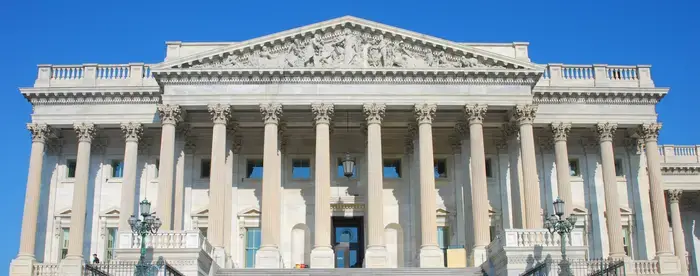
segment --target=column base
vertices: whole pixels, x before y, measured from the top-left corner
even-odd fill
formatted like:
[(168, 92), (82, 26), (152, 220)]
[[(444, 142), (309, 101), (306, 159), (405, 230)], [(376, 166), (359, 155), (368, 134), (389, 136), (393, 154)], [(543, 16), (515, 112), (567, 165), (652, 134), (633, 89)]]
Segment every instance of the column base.
[(661, 275), (679, 275), (681, 271), (680, 266), (680, 261), (677, 256), (669, 254), (667, 255), (659, 255), (655, 258), (659, 264), (659, 270)]
[(59, 266), (60, 275), (65, 276), (82, 276), (83, 268), (85, 264), (84, 260), (80, 257), (67, 257), (66, 259), (62, 260)]
[(218, 246), (213, 248), (213, 258), (214, 262), (216, 262), (219, 267), (226, 267), (226, 253), (224, 247), (218, 247)]
[(437, 246), (422, 246), (420, 250), (420, 256), (419, 254), (420, 262), (420, 268), (431, 268), (444, 267), (444, 256), (442, 250)]
[(471, 257), (472, 266), (480, 266), (485, 262), (486, 262), (488, 258), (485, 246), (476, 246), (472, 249), (471, 254), (472, 259)]
[(255, 258), (255, 268), (270, 268), (274, 269), (278, 268), (282, 268), (281, 260), (281, 256), (280, 252), (278, 248), (273, 246), (266, 246), (260, 248), (257, 252)]
[(33, 257), (29, 256), (19, 256), (12, 260), (10, 266), (10, 271), (9, 276), (33, 276), (33, 271), (34, 265), (36, 261)]
[(383, 268), (387, 267), (387, 251), (385, 246), (370, 246), (366, 249), (365, 254), (364, 267), (369, 268)]
[[(335, 254), (333, 250), (329, 247), (323, 247), (319, 246), (314, 248), (313, 249), (310, 255), (310, 268), (335, 268)], [(296, 264), (291, 264), (294, 265)]]

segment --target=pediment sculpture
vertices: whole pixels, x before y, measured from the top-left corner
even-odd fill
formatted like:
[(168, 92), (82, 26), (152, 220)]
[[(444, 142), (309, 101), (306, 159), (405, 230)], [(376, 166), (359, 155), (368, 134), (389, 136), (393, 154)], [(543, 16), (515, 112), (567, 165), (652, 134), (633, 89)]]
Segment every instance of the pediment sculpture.
[(397, 37), (386, 37), (381, 34), (375, 34), (360, 31), (345, 27), (331, 32), (321, 33), (285, 41), (281, 44), (255, 46), (246, 48), (227, 55), (223, 58), (216, 58), (205, 63), (192, 65), (188, 68), (203, 68), (208, 69), (229, 68), (377, 68), (506, 68), (502, 65), (490, 63), (467, 54), (457, 54), (453, 51), (446, 51), (435, 46), (419, 45)]

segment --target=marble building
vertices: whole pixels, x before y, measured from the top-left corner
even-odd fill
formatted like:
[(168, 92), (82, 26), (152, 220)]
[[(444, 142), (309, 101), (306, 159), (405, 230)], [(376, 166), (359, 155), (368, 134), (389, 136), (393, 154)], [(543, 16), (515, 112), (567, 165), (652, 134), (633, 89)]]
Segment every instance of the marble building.
[(657, 145), (660, 127), (655, 106), (670, 90), (653, 84), (650, 65), (574, 65), (533, 62), (528, 54), (529, 43), (458, 43), (349, 16), (239, 42), (201, 43), (168, 42), (162, 63), (39, 65), (35, 86), (19, 89), (33, 107), (31, 124), (32, 145), (19, 253), (10, 266), (10, 275), (80, 275), (80, 266), (95, 253), (104, 261), (137, 259), (139, 240), (132, 236), (127, 218), (137, 213), (140, 200), (148, 199), (164, 225), (147, 242), (155, 255), (164, 255), (188, 275), (207, 275), (211, 269), (292, 268), (301, 263), (314, 268), (355, 267), (445, 267), (447, 248), (464, 248), (463, 261), (470, 267), (517, 262), (514, 256), (531, 257), (536, 246), (556, 258), (559, 247), (542, 223), (553, 212), (552, 203), (558, 197), (566, 202), (565, 214), (578, 217), (570, 242), (573, 257), (588, 259), (613, 257), (626, 260), (627, 275), (698, 275), (700, 244), (700, 152), (700, 146)]

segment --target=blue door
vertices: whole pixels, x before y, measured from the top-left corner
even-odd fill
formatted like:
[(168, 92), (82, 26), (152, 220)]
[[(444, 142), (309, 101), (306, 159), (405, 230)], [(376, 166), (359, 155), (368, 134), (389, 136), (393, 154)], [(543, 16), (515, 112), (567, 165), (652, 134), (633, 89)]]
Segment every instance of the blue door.
[[(362, 267), (363, 258), (364, 256), (363, 225), (363, 217), (354, 217), (350, 218), (338, 217), (334, 217), (332, 221), (333, 223), (333, 239), (332, 243), (334, 246), (341, 242), (349, 242), (349, 267), (351, 268)], [(345, 260), (343, 254), (336, 255), (336, 267), (341, 268), (345, 267)]]

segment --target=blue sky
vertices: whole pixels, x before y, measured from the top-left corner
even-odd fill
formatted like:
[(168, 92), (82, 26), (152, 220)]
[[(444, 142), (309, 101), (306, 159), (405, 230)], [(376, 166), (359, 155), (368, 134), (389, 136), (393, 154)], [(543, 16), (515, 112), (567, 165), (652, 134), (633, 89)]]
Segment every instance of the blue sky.
[(700, 139), (697, 120), (700, 116), (700, 91), (697, 87), (700, 37), (700, 4), (696, 1), (592, 1), (517, 1), (509, 2), (487, 1), (390, 1), (384, 0), (362, 1), (220, 1), (65, 1), (5, 0), (0, 5), (0, 111), (5, 124), (0, 141), (3, 156), (0, 160), (4, 182), (0, 203), (6, 221), (0, 229), (0, 236), (5, 238), (0, 254), (5, 268), (17, 253), (31, 138), (24, 125), (30, 121), (31, 107), (20, 94), (18, 88), (31, 86), (37, 74), (36, 64), (124, 63), (135, 62), (157, 63), (163, 59), (166, 41), (240, 41), (346, 15), (351, 15), (450, 40), (470, 42), (501, 42), (530, 41), (530, 57), (537, 63), (557, 62), (573, 64), (605, 63), (619, 65), (651, 64), (653, 78), (657, 86), (671, 88), (670, 93), (657, 108), (663, 126), (661, 143), (698, 144)]

